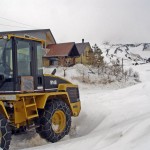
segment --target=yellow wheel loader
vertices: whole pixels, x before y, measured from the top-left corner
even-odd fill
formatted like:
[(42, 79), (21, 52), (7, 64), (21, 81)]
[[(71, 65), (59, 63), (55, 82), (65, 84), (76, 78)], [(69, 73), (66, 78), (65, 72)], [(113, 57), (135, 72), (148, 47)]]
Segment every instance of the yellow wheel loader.
[(42, 68), (42, 62), (43, 48), (45, 43), (44, 40), (39, 39), (31, 37), (27, 37), (8, 34), (0, 37), (0, 147), (5, 150), (9, 149), (11, 139), (11, 135), (16, 133), (20, 133), (31, 128), (35, 128), (37, 133), (43, 138), (50, 142), (56, 142), (63, 138), (64, 136), (68, 134), (71, 126), (71, 117), (79, 115), (81, 109), (78, 86), (60, 77), (55, 76), (55, 71), (51, 74), (43, 74)]

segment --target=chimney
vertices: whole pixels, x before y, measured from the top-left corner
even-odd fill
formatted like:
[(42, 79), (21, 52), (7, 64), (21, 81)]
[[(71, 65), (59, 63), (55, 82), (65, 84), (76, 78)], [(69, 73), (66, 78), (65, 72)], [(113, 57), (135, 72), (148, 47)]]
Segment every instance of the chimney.
[(82, 39), (82, 43), (84, 43), (84, 39)]

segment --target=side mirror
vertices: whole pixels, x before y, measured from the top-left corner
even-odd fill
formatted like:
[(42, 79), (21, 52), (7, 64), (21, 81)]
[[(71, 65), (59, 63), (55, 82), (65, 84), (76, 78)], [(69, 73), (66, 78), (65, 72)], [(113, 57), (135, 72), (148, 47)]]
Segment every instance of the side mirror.
[(0, 87), (2, 85), (5, 80), (5, 78), (3, 74), (0, 74)]
[(56, 67), (52, 72), (52, 73), (50, 74), (55, 75), (56, 71)]

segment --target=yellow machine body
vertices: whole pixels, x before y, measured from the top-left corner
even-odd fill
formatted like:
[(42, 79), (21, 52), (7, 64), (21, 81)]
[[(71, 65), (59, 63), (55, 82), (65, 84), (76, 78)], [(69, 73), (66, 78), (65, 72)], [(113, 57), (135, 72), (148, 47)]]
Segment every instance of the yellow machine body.
[[(64, 101), (69, 107), (71, 111), (72, 116), (76, 116), (75, 117), (79, 115), (81, 108), (80, 99), (78, 102), (72, 103), (70, 102), (70, 98), (67, 91), (66, 92), (67, 87), (73, 87), (78, 88), (77, 85), (69, 84), (60, 84), (58, 88), (58, 91), (54, 92), (32, 93), (25, 93), (9, 95), (0, 95), (0, 113), (2, 113), (6, 118), (10, 120), (12, 125), (18, 128), (27, 124), (27, 121), (29, 121), (32, 119), (39, 117), (38, 112), (39, 109), (44, 109), (47, 102), (53, 99), (60, 99)], [(13, 114), (9, 114), (6, 109), (4, 103), (7, 102), (14, 107), (14, 112)]]
[[(21, 91), (21, 89), (18, 93), (14, 91), (14, 93), (8, 93), (4, 91), (4, 93), (0, 94), (0, 113), (2, 113), (6, 118), (10, 120), (10, 124), (18, 128), (21, 126), (27, 125), (28, 123), (34, 119), (39, 117), (39, 110), (40, 110), (44, 109), (47, 102), (56, 99), (60, 99), (66, 103), (69, 107), (71, 111), (71, 115), (74, 116), (78, 116), (80, 112), (81, 106), (79, 96), (78, 86), (73, 84), (70, 82), (60, 77), (57, 77), (53, 75), (46, 74), (42, 76), (47, 80), (42, 82), (45, 82), (44, 85), (51, 80), (57, 82), (57, 80), (62, 82), (57, 84), (57, 87), (55, 91), (46, 91), (43, 87), (43, 91), (41, 90), (40, 92), (33, 89), (33, 91)], [(23, 40), (39, 42), (44, 47), (45, 42), (44, 40), (32, 37), (26, 37), (9, 34), (9, 35), (4, 36), (2, 37), (1, 35), (0, 39), (4, 39), (9, 40), (12, 38), (15, 39), (15, 38)], [(33, 76), (27, 76), (26, 80), (27, 79), (31, 79), (30, 77), (34, 78), (35, 77)], [(13, 109), (11, 111), (7, 109), (8, 107)], [(32, 81), (34, 88), (34, 79), (30, 81)], [(22, 80), (20, 80), (20, 85), (22, 85)], [(76, 97), (76, 101), (74, 101), (74, 97)]]

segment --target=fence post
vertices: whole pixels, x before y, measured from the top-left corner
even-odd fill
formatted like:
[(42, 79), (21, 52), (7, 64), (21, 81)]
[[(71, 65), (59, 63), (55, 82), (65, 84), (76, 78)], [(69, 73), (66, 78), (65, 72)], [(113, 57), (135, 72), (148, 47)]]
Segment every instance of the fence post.
[(123, 57), (122, 60), (122, 75), (124, 71), (123, 66)]

